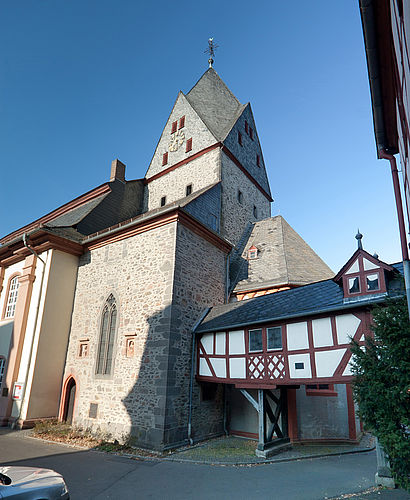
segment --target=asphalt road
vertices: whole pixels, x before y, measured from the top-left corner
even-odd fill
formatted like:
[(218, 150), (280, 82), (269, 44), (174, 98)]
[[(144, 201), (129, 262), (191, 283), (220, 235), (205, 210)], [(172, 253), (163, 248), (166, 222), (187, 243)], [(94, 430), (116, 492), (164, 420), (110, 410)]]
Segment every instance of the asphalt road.
[(0, 464), (36, 466), (51, 468), (61, 473), (67, 482), (72, 500), (105, 499), (171, 499), (225, 499), (321, 500), (349, 493), (360, 492), (373, 486), (376, 467), (375, 451), (363, 453), (264, 465), (238, 467), (234, 466), (203, 465), (165, 461), (143, 461), (92, 451), (85, 451), (62, 445), (44, 442), (26, 436), (25, 432), (12, 432), (0, 428)]

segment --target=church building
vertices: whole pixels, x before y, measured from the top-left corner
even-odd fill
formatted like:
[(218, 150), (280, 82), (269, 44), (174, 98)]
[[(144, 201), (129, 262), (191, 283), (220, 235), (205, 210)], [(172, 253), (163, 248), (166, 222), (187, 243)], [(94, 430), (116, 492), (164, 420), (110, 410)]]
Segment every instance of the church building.
[(250, 103), (241, 104), (211, 66), (188, 93), (179, 92), (144, 178), (126, 181), (124, 164), (114, 159), (108, 181), (0, 240), (0, 424), (27, 428), (40, 418), (58, 417), (75, 425), (122, 440), (131, 436), (133, 444), (158, 451), (226, 433), (258, 439), (258, 450), (263, 456), (275, 440), (332, 439), (356, 441), (360, 432), (350, 388), (348, 336), (360, 339), (370, 326), (370, 305), (396, 293), (400, 267), (387, 265), (360, 248), (337, 276), (281, 216), (271, 217), (271, 192)]

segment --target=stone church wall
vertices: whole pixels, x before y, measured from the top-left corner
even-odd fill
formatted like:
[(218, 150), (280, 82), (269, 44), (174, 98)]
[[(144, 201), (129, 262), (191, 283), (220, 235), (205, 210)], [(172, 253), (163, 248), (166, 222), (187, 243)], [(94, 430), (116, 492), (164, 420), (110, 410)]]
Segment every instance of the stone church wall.
[[(77, 385), (76, 404), (74, 410), (74, 424), (110, 434), (119, 439), (132, 431), (140, 436), (140, 442), (162, 442), (162, 421), (157, 419), (157, 412), (166, 396), (162, 387), (158, 387), (162, 372), (166, 367), (175, 252), (176, 222), (94, 250), (81, 257), (72, 320), (72, 327), (67, 357), (65, 380), (70, 373), (75, 377)], [(112, 374), (103, 376), (94, 374), (100, 331), (101, 313), (106, 300), (111, 293), (115, 296), (118, 309), (117, 327)], [(127, 339), (132, 339), (135, 344), (133, 355), (126, 351)], [(81, 343), (88, 345), (87, 356), (79, 357)], [(91, 403), (98, 406), (94, 418), (90, 418)]]
[[(232, 161), (222, 152), (222, 177), (223, 187), (222, 208), (221, 235), (227, 239), (233, 244), (237, 244), (243, 232), (249, 221), (251, 222), (270, 217), (270, 203), (266, 198), (259, 190)], [(238, 193), (240, 190), (242, 194), (242, 204), (238, 198)], [(258, 215), (254, 217), (254, 205)]]
[[(192, 340), (192, 329), (206, 308), (224, 302), (225, 290), (226, 255), (210, 243), (179, 223), (176, 249), (173, 304), (171, 327), (169, 366), (168, 370), (169, 376), (167, 411), (167, 417), (165, 422), (166, 442), (175, 443), (187, 438), (187, 427)], [(201, 401), (201, 393), (199, 384), (195, 380), (193, 399), (193, 436), (196, 440), (209, 436), (222, 433), (223, 428), (223, 403), (220, 389), (213, 401)]]
[(192, 183), (192, 191), (193, 193), (218, 181), (220, 176), (220, 161), (219, 157), (220, 153), (219, 147), (166, 174), (154, 180), (148, 184), (145, 193), (145, 201), (144, 205), (146, 209), (150, 210), (160, 207), (161, 197), (166, 196), (166, 204), (174, 202), (186, 196), (186, 186)]

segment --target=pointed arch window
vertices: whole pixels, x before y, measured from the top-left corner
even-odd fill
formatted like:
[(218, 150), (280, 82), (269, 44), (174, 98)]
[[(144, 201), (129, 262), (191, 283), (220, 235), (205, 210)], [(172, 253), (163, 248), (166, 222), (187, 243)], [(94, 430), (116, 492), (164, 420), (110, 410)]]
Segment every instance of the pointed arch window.
[(111, 372), (113, 359), (114, 343), (116, 329), (117, 315), (117, 308), (114, 296), (110, 293), (103, 310), (101, 320), (101, 327), (97, 358), (96, 374), (105, 375), (109, 375)]

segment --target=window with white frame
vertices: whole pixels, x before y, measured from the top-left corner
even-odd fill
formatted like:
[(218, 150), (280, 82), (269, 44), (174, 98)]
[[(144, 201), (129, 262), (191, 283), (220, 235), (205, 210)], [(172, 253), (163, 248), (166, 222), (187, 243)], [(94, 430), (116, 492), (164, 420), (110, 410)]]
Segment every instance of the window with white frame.
[(14, 317), (17, 299), (19, 285), (18, 276), (16, 276), (11, 279), (9, 286), (9, 291), (7, 299), (7, 303), (5, 311), (5, 318), (10, 318)]

